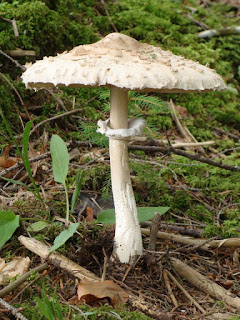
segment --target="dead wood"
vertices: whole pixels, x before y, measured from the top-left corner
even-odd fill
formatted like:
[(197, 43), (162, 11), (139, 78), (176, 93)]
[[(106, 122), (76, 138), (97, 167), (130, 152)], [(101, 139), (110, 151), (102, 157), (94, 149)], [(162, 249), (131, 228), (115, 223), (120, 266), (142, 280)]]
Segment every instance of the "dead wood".
[(29, 320), (21, 314), (18, 309), (15, 308), (8, 303), (2, 299), (0, 297), (0, 304), (3, 306), (13, 314), (17, 319), (24, 320)]
[(240, 34), (240, 26), (235, 26), (237, 27), (230, 27), (219, 29), (214, 29), (203, 31), (198, 34), (198, 38), (210, 38), (218, 36), (226, 36)]
[(91, 272), (75, 263), (59, 253), (55, 251), (49, 254), (49, 251), (50, 247), (37, 240), (33, 238), (29, 238), (22, 236), (21, 235), (18, 239), (27, 249), (33, 252), (38, 255), (49, 263), (53, 264), (53, 265), (62, 269), (80, 279), (86, 278), (89, 280), (98, 280), (100, 279)]
[(20, 277), (16, 279), (16, 280), (12, 282), (8, 285), (6, 286), (1, 290), (0, 291), (0, 298), (4, 297), (5, 295), (14, 290), (27, 280), (28, 277), (34, 272), (40, 272), (48, 268), (48, 264), (46, 263), (45, 263), (27, 272)]
[(178, 259), (174, 258), (170, 258), (172, 266), (177, 274), (182, 278), (183, 278), (200, 290), (216, 299), (224, 302), (228, 305), (235, 308), (240, 312), (240, 298), (234, 294), (215, 283), (203, 275), (199, 272), (189, 266)]
[[(194, 248), (199, 248), (202, 250), (207, 250), (220, 248), (236, 248), (240, 247), (240, 238), (233, 238), (218, 240), (211, 240), (210, 243), (208, 238), (207, 240), (201, 239), (196, 239), (179, 235), (177, 235), (159, 231), (156, 236), (160, 239), (171, 241), (179, 243), (186, 245), (191, 245), (196, 247)], [(141, 228), (141, 230), (142, 234), (148, 236), (150, 235), (150, 231), (149, 229)]]
[(11, 50), (8, 51), (8, 54), (13, 57), (20, 57), (27, 56), (31, 56), (35, 57), (36, 56), (36, 52), (33, 50), (25, 50), (18, 48), (17, 49)]

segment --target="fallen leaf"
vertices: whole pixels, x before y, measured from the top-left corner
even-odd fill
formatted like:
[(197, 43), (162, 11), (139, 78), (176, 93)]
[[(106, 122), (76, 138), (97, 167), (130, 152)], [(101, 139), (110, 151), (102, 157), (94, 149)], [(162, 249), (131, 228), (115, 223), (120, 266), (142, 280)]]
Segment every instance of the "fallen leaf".
[(86, 221), (89, 222), (94, 220), (93, 208), (92, 210), (92, 208), (88, 206), (86, 209)]
[(106, 300), (107, 299), (111, 300), (110, 301), (112, 306), (115, 307), (122, 303), (126, 303), (128, 299), (128, 294), (119, 286), (111, 280), (99, 281), (90, 281), (85, 278), (84, 278), (80, 284), (78, 285), (78, 289), (77, 293), (79, 302), (80, 304), (83, 303), (91, 304), (102, 301), (102, 299)]
[(7, 146), (6, 146), (2, 152), (2, 155), (0, 157), (0, 167), (5, 169), (8, 168), (12, 167), (14, 165), (19, 161), (21, 160), (21, 159), (13, 157), (9, 157), (9, 153), (11, 146), (9, 145)]
[(30, 266), (30, 261), (29, 257), (24, 258), (20, 257), (16, 257), (8, 263), (5, 264), (2, 269), (0, 273), (0, 285), (3, 285), (7, 283), (9, 279), (18, 275), (22, 275), (28, 271)]

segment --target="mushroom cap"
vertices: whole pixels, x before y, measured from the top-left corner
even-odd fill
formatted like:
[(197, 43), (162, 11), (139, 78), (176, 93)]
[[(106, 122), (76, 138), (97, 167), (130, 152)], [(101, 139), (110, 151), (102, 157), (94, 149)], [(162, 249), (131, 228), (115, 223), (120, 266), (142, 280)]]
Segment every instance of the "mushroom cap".
[(75, 48), (70, 51), (59, 54), (55, 57), (47, 57), (29, 66), (22, 76), (23, 81), (29, 88), (54, 87), (82, 87), (113, 86), (128, 90), (151, 92), (190, 92), (216, 90), (221, 90), (226, 88), (225, 84), (221, 77), (213, 70), (194, 61), (175, 55), (169, 51), (165, 51), (158, 47), (142, 43), (128, 36), (118, 33), (112, 33), (96, 43), (87, 45), (81, 45)]

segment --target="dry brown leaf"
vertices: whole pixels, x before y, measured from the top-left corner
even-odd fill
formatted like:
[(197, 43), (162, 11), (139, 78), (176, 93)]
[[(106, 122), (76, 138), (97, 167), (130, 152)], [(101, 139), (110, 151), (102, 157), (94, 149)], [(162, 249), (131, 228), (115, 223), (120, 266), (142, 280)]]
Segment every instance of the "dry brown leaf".
[(30, 266), (30, 261), (29, 257), (24, 258), (20, 257), (16, 257), (8, 263), (5, 264), (0, 273), (0, 285), (1, 285), (5, 284), (8, 280), (10, 278), (14, 277), (18, 275), (22, 275), (28, 271)]
[(86, 221), (89, 222), (94, 220), (94, 216), (93, 209), (92, 208), (88, 206), (86, 209)]
[(122, 303), (126, 303), (128, 299), (128, 294), (119, 286), (111, 280), (99, 281), (90, 281), (85, 278), (84, 278), (80, 284), (78, 285), (78, 289), (77, 293), (79, 302), (81, 303), (85, 303), (90, 304), (100, 301), (102, 301), (102, 299), (110, 299), (111, 304), (114, 308), (115, 307)]
[(1, 156), (0, 157), (0, 167), (5, 169), (8, 168), (12, 167), (14, 165), (19, 161), (21, 161), (21, 159), (13, 157), (9, 157), (9, 153), (11, 146), (9, 145), (5, 147), (3, 151)]

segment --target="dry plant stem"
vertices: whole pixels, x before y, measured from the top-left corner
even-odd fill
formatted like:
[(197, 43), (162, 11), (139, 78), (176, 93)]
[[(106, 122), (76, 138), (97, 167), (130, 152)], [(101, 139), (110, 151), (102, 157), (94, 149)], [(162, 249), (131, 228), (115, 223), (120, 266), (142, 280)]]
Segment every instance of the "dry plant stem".
[(35, 239), (22, 236), (21, 235), (18, 239), (27, 249), (33, 252), (38, 255), (49, 263), (53, 264), (53, 265), (62, 269), (72, 274), (76, 277), (80, 279), (86, 278), (89, 280), (99, 280), (99, 278), (94, 275), (94, 274), (70, 260), (65, 257), (57, 252), (53, 252), (49, 254), (49, 251), (50, 247)]
[(198, 303), (182, 286), (171, 273), (167, 270), (165, 270), (167, 274), (171, 279), (177, 286), (185, 295), (204, 315), (206, 312)]
[[(131, 183), (130, 176), (128, 149), (128, 142), (125, 140), (118, 140), (110, 138), (109, 141), (112, 187), (115, 210), (116, 218), (115, 239), (113, 255), (117, 257), (122, 263), (133, 263), (137, 256), (142, 254), (142, 241), (140, 228), (138, 220), (136, 204)], [(110, 125), (112, 129), (126, 129), (128, 126), (128, 91), (114, 87), (110, 88), (111, 98)]]
[(179, 308), (177, 307), (179, 306), (177, 301), (172, 291), (172, 290), (169, 280), (168, 275), (166, 271), (167, 270), (163, 270), (163, 276), (167, 290), (168, 290), (168, 293), (172, 301), (175, 308)]
[(0, 291), (0, 298), (4, 297), (5, 295), (14, 290), (24, 282), (25, 282), (30, 275), (34, 272), (40, 272), (48, 268), (48, 264), (46, 263), (43, 264), (33, 269), (28, 272), (27, 272), (13, 282), (8, 285), (1, 290)]
[(240, 311), (240, 298), (235, 295), (214, 282), (207, 278), (197, 271), (181, 261), (175, 258), (171, 258), (171, 262), (174, 269), (177, 274), (182, 278), (186, 279), (186, 280), (197, 288), (216, 299), (224, 302), (228, 305), (235, 308), (239, 311)]
[(0, 297), (0, 304), (10, 311), (11, 311), (11, 312), (17, 319), (24, 320), (29, 320), (21, 314), (18, 310), (19, 309), (17, 309), (13, 307), (8, 303), (2, 299)]

